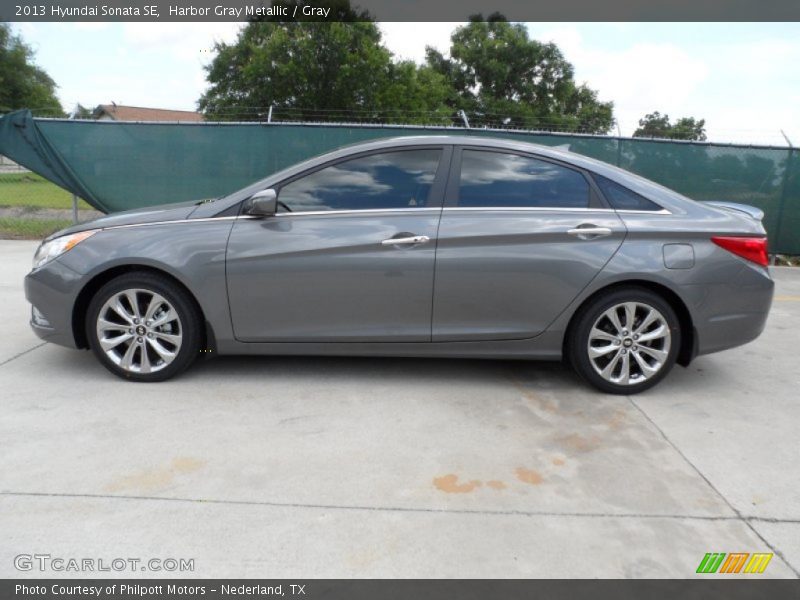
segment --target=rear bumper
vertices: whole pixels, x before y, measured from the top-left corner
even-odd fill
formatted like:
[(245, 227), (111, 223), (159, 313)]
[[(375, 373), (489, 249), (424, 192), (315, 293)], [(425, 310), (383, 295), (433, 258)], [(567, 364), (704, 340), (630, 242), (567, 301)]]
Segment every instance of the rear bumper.
[(56, 260), (28, 274), (24, 281), (25, 296), (35, 310), (32, 314), (30, 325), (35, 334), (43, 340), (68, 347), (76, 348), (77, 344), (73, 333), (72, 318), (73, 306), (79, 289), (80, 275)]
[(743, 345), (757, 338), (764, 330), (771, 306), (774, 292), (774, 283), (769, 274), (768, 269), (754, 265), (744, 264), (736, 277), (724, 284), (700, 286), (689, 295), (694, 295), (697, 301), (693, 316), (694, 324), (697, 335), (696, 345), (697, 355), (703, 355)]

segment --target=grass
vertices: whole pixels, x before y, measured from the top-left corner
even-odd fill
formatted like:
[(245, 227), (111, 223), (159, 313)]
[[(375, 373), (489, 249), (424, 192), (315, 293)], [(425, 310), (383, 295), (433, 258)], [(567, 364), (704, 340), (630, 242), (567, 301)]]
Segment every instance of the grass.
[(58, 230), (72, 225), (72, 221), (68, 220), (54, 219), (12, 218), (4, 218), (0, 217), (0, 239), (40, 239), (45, 237)]
[[(0, 173), (0, 207), (16, 207), (21, 206), (34, 208), (53, 209), (72, 209), (72, 196), (69, 192), (38, 175), (31, 172), (24, 171), (17, 173)], [(92, 208), (85, 202), (79, 199), (78, 208), (84, 210)]]

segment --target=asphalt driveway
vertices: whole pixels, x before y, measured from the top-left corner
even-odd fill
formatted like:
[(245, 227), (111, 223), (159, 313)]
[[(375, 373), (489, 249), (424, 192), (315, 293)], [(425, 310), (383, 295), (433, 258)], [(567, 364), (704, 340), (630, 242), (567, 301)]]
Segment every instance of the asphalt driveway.
[[(89, 354), (43, 344), (28, 330), (29, 307), (23, 296), (22, 279), (29, 268), (35, 243), (2, 241), (0, 247), (0, 302), (6, 315), (0, 340), (0, 576), (68, 576), (86, 573), (18, 572), (13, 557), (35, 553), (67, 558), (194, 558), (195, 572), (174, 575), (203, 577), (691, 577), (706, 552), (774, 552), (765, 574), (735, 577), (800, 576), (800, 352), (800, 269), (776, 269), (777, 296), (765, 335), (745, 347), (698, 359), (689, 369), (678, 368), (657, 388), (636, 397), (605, 396), (585, 387), (561, 365), (505, 361), (306, 358), (223, 358), (202, 362), (177, 380), (156, 385), (118, 381)], [(118, 576), (162, 576), (170, 574), (122, 571)]]

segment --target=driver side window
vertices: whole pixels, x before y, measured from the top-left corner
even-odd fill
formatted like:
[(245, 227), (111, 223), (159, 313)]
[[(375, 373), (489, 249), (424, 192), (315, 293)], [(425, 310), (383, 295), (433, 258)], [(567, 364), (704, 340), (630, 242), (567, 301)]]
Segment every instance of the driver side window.
[(442, 150), (438, 148), (394, 151), (363, 156), (331, 165), (282, 186), (279, 192), (279, 212), (327, 211), (416, 208), (426, 207), (441, 156)]

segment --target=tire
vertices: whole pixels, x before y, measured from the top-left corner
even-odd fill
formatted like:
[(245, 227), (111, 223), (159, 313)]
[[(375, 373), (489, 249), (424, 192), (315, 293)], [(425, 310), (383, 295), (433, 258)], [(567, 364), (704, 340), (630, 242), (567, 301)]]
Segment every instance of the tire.
[(131, 272), (117, 277), (102, 286), (92, 299), (87, 310), (86, 333), (91, 349), (102, 365), (119, 377), (132, 381), (153, 382), (166, 380), (188, 368), (199, 354), (202, 340), (203, 320), (194, 301), (185, 290), (165, 276), (147, 272)]
[[(663, 379), (673, 367), (681, 344), (681, 333), (679, 320), (672, 306), (661, 296), (645, 288), (630, 286), (612, 290), (593, 299), (576, 314), (567, 338), (567, 356), (573, 368), (587, 382), (601, 391), (614, 394), (635, 394), (650, 388)], [(633, 320), (633, 330), (629, 326), (629, 320)]]

